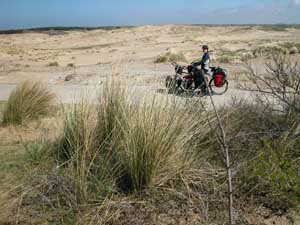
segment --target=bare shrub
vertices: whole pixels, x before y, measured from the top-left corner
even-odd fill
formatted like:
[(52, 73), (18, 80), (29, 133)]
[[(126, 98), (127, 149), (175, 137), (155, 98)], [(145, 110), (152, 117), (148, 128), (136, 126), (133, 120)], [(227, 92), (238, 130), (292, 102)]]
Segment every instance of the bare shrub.
[(252, 84), (242, 87), (251, 91), (255, 91), (265, 95), (274, 97), (275, 99), (279, 101), (281, 108), (280, 110), (285, 111), (291, 110), (300, 113), (300, 67), (299, 62), (293, 61), (289, 58), (283, 55), (278, 55), (274, 54), (269, 62), (266, 63), (266, 69), (264, 73), (258, 73), (252, 65), (247, 64), (248, 73), (248, 77)]

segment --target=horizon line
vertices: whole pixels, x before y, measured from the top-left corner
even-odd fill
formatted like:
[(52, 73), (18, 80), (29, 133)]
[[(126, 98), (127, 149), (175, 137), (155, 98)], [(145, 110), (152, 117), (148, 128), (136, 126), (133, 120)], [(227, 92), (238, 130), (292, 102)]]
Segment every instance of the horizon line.
[(165, 26), (169, 25), (188, 26), (281, 26), (285, 27), (292, 26), (300, 26), (300, 23), (265, 23), (267, 24), (261, 23), (247, 23), (243, 24), (235, 23), (205, 23), (201, 24), (197, 23), (193, 24), (179, 24), (173, 23), (175, 24), (154, 24), (132, 25), (116, 25), (94, 26), (37, 26), (25, 28), (21, 28), (3, 29), (0, 28), (0, 34), (7, 33), (33, 31), (39, 31), (60, 30), (60, 31), (67, 30), (94, 30), (99, 29), (110, 30), (126, 28), (130, 28), (148, 26)]

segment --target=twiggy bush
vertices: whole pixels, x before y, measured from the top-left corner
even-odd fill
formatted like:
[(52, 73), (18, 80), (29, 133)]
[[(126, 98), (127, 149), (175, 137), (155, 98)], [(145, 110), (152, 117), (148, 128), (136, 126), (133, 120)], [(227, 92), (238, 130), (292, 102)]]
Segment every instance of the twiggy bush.
[(299, 113), (300, 111), (300, 67), (298, 61), (294, 61), (290, 58), (284, 55), (277, 54), (273, 54), (271, 59), (266, 63), (266, 70), (262, 73), (258, 73), (254, 66), (250, 64), (247, 65), (248, 71), (248, 77), (252, 84), (244, 86), (245, 89), (253, 91), (260, 92), (261, 96), (264, 94), (270, 100), (270, 96), (277, 100), (279, 104), (278, 110), (280, 110), (284, 113), (288, 112)]
[(40, 116), (45, 115), (49, 112), (49, 109), (53, 100), (54, 100), (55, 96), (52, 92), (48, 90), (46, 86), (40, 82), (25, 81), (16, 87), (10, 95), (3, 114), (3, 124), (21, 124), (25, 121), (36, 118)]
[[(257, 102), (235, 102), (224, 114), (225, 127), (228, 134), (228, 144), (231, 150), (232, 165), (235, 172), (234, 184), (236, 188), (236, 195), (240, 198), (244, 199), (249, 197), (256, 203), (261, 204), (277, 212), (285, 213), (299, 203), (298, 193), (300, 181), (299, 176), (299, 140), (298, 136), (299, 130), (299, 122), (298, 117), (291, 117), (289, 113), (284, 114), (275, 110), (273, 104), (269, 105), (261, 102), (258, 98)], [(218, 158), (215, 155), (213, 159)]]

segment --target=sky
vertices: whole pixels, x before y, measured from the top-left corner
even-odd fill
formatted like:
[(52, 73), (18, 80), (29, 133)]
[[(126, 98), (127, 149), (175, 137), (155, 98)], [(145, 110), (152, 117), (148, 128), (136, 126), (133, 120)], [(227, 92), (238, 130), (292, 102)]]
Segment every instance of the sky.
[(287, 23), (300, 24), (300, 0), (0, 0), (0, 30), (61, 26), (87, 26), (91, 27), (100, 26), (113, 26), (134, 25), (157, 24), (268, 24)]

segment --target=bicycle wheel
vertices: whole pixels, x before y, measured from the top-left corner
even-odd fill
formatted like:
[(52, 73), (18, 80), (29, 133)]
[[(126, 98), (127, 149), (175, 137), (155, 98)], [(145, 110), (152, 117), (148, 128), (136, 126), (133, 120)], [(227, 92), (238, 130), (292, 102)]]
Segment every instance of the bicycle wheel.
[(209, 83), (209, 87), (212, 93), (216, 95), (221, 95), (227, 92), (228, 90), (229, 84), (227, 80), (225, 79), (224, 79), (222, 87), (216, 87), (215, 84), (214, 79), (211, 79)]

